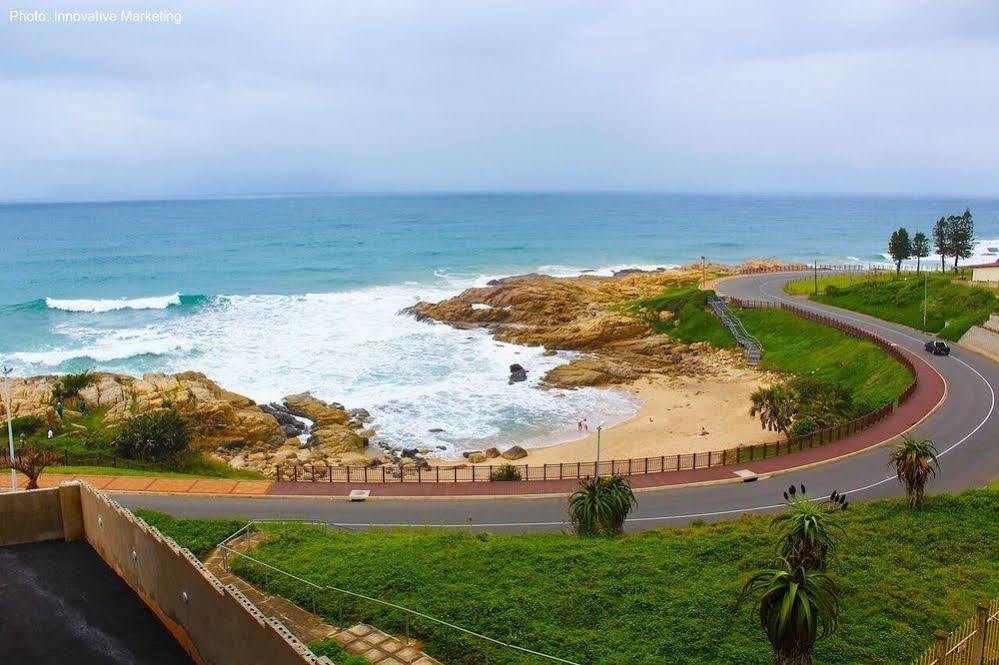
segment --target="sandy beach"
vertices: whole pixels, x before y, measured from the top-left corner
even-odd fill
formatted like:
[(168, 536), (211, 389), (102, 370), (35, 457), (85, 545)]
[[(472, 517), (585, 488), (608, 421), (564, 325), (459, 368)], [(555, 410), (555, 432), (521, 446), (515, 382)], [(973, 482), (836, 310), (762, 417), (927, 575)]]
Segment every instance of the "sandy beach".
[[(776, 440), (775, 433), (762, 429), (758, 420), (749, 416), (750, 395), (757, 387), (768, 384), (768, 375), (745, 368), (731, 368), (724, 375), (698, 379), (645, 377), (622, 389), (628, 390), (642, 399), (642, 405), (633, 417), (603, 430), (600, 454), (603, 460), (635, 458), (725, 449), (740, 444), (755, 444)], [(596, 456), (596, 423), (591, 422), (589, 435), (553, 445), (534, 447), (524, 444), (530, 455), (516, 462), (534, 465), (594, 460)], [(435, 464), (453, 464), (467, 460), (434, 460)], [(497, 464), (505, 461), (501, 458), (488, 460), (482, 464)]]

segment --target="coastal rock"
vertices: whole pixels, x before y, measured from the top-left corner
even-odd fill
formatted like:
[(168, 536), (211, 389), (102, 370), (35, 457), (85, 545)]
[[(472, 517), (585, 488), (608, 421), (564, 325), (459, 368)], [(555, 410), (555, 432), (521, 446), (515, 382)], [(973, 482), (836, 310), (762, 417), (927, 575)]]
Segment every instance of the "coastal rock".
[(470, 463), (480, 463), (486, 461), (486, 456), (481, 452), (476, 452), (469, 454), (467, 458)]
[(522, 382), (527, 380), (527, 371), (519, 364), (515, 363), (510, 365), (510, 372), (509, 383)]
[[(437, 303), (421, 302), (405, 310), (419, 319), (443, 322), (458, 328), (485, 327), (501, 342), (542, 346), (552, 354), (558, 349), (588, 354), (548, 372), (543, 381), (545, 385), (570, 388), (627, 383), (648, 374), (671, 376), (704, 376), (713, 373), (718, 364), (715, 350), (706, 345), (688, 347), (677, 340), (656, 331), (655, 326), (674, 319), (674, 313), (634, 307), (635, 301), (660, 295), (669, 287), (697, 285), (701, 278), (701, 265), (678, 270), (628, 271), (613, 277), (590, 275), (570, 278), (530, 275), (495, 280), (485, 287), (469, 289), (456, 296)], [(511, 371), (511, 382), (525, 378), (523, 374)], [(708, 266), (714, 272), (736, 269), (722, 266)]]
[(525, 449), (518, 445), (514, 445), (502, 453), (502, 458), (509, 460), (518, 460), (527, 457), (528, 453)]
[(484, 454), (487, 459), (493, 459), (501, 456), (501, 454), (498, 448), (494, 447), (490, 447), (484, 451)]
[(327, 403), (313, 396), (308, 392), (286, 396), (283, 401), (285, 406), (291, 414), (311, 420), (318, 426), (337, 425), (345, 425), (350, 421), (350, 416), (341, 405)]
[(355, 408), (350, 410), (346, 413), (353, 419), (362, 422), (362, 423), (370, 420), (371, 416), (367, 410), (363, 408)]

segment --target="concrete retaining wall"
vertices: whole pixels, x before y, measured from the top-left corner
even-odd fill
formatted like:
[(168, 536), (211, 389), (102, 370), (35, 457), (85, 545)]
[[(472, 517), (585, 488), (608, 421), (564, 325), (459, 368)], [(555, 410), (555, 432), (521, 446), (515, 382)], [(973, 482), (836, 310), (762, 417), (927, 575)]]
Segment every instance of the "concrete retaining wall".
[[(999, 332), (986, 327), (980, 327), (976, 326), (971, 328), (963, 335), (959, 341), (961, 346), (985, 356), (994, 361), (999, 362)], [(992, 319), (991, 319), (988, 325), (992, 325)]]
[(190, 551), (182, 548), (102, 493), (83, 483), (66, 483), (58, 488), (0, 494), (0, 545), (84, 537), (108, 565), (115, 570), (156, 614), (197, 662), (203, 665), (319, 665), (331, 662), (326, 658), (317, 658), (276, 619), (266, 617), (234, 587), (222, 585)]
[(0, 494), (0, 546), (36, 542), (64, 538), (62, 510), (58, 488)]

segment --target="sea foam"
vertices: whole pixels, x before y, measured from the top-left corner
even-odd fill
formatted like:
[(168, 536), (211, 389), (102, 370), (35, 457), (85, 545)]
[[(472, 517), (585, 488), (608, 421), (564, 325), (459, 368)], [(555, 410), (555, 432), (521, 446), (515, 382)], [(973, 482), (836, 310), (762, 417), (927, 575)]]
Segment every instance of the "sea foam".
[(178, 292), (170, 295), (127, 299), (67, 299), (45, 298), (45, 303), (48, 308), (72, 312), (84, 312), (97, 313), (128, 309), (140, 310), (145, 309), (165, 309), (170, 306), (181, 305), (181, 297)]

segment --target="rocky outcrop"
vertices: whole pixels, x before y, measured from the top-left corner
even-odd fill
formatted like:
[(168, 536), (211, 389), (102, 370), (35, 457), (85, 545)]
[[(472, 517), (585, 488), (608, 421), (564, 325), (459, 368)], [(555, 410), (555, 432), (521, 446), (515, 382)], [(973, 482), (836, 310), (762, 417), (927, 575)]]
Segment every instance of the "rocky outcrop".
[(284, 397), (284, 405), (291, 414), (307, 418), (314, 423), (309, 431), (308, 446), (324, 453), (329, 457), (346, 453), (362, 453), (368, 444), (368, 438), (361, 433), (363, 426), (361, 422), (352, 418), (346, 409), (338, 403), (328, 403), (317, 398), (307, 392)]
[(509, 383), (522, 382), (527, 381), (527, 371), (519, 364), (515, 363), (510, 365), (509, 371), (510, 369)]
[[(104, 422), (111, 427), (127, 418), (164, 409), (177, 410), (191, 429), (193, 449), (207, 453), (239, 469), (251, 469), (270, 476), (278, 463), (304, 462), (338, 464), (348, 462), (357, 465), (360, 457), (369, 462), (365, 453), (372, 431), (364, 428), (360, 418), (369, 419), (371, 415), (362, 409), (351, 415), (339, 404), (329, 404), (306, 393), (288, 396), (283, 404), (257, 404), (250, 398), (224, 389), (202, 373), (184, 372), (176, 374), (147, 374), (139, 378), (124, 375), (100, 373), (95, 383), (81, 390), (79, 396), (87, 410), (105, 409)], [(76, 413), (67, 405), (63, 412), (64, 421), (57, 416), (52, 390), (59, 377), (43, 376), (11, 380), (11, 397), (13, 417), (35, 416), (47, 421), (53, 429), (60, 429)], [(7, 416), (0, 399), (0, 415)], [(313, 421), (311, 427), (299, 417)]]
[[(612, 277), (585, 275), (573, 278), (557, 278), (535, 274), (495, 280), (485, 287), (469, 289), (455, 297), (436, 303), (421, 302), (406, 311), (420, 319), (442, 322), (459, 328), (486, 327), (501, 341), (545, 347), (548, 352), (559, 350), (575, 351), (584, 354), (548, 372), (542, 382), (553, 387), (570, 388), (628, 383), (648, 374), (671, 376), (704, 376), (738, 361), (738, 357), (727, 351), (717, 351), (705, 345), (687, 345), (654, 330), (653, 324), (671, 320), (674, 313), (664, 310), (652, 316), (628, 307), (629, 302), (661, 294), (668, 287), (696, 284), (701, 278), (701, 266), (693, 266), (687, 269), (664, 271), (624, 271)], [(510, 383), (527, 377), (511, 366)], [(720, 272), (721, 266), (707, 266), (707, 271)]]

